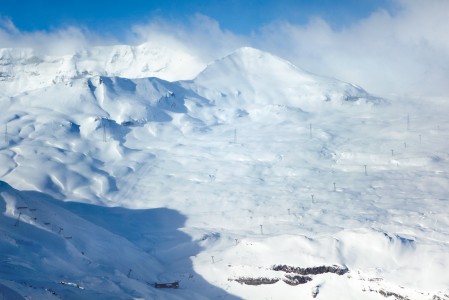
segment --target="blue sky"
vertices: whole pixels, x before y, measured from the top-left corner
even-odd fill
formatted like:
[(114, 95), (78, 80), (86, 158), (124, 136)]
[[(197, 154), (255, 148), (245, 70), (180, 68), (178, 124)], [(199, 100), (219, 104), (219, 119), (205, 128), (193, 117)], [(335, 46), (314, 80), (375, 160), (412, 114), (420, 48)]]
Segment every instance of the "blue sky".
[(161, 18), (165, 20), (180, 23), (188, 22), (189, 18), (198, 13), (218, 21), (222, 28), (240, 34), (249, 34), (270, 23), (280, 21), (285, 21), (295, 24), (306, 24), (311, 17), (320, 17), (326, 20), (333, 27), (344, 27), (365, 18), (378, 9), (393, 10), (392, 1), (384, 0), (241, 0), (130, 0), (123, 1), (117, 0), (102, 1), (98, 0), (78, 0), (74, 1), (52, 0), (0, 0), (0, 15), (10, 18), (17, 28), (24, 31), (47, 30), (70, 25), (86, 27), (93, 31), (116, 35), (123, 34), (127, 27), (140, 22), (147, 22), (155, 18)]

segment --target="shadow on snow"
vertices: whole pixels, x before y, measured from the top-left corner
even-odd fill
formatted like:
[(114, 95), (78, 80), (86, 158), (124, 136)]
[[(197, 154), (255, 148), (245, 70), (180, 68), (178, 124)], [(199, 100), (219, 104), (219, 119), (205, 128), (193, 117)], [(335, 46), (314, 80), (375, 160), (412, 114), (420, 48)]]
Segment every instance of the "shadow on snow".
[[(186, 223), (186, 217), (175, 210), (163, 208), (136, 210), (119, 207), (108, 207), (72, 202), (62, 202), (42, 193), (31, 191), (18, 191), (0, 180), (0, 248), (0, 295), (17, 293), (24, 297), (28, 295), (49, 297), (49, 293), (67, 299), (132, 299), (138, 297), (147, 298), (180, 299), (199, 299), (203, 298), (240, 299), (211, 284), (194, 271), (190, 257), (199, 254), (202, 248), (186, 234), (179, 230)], [(167, 283), (179, 281), (179, 289), (155, 289), (154, 283)]]

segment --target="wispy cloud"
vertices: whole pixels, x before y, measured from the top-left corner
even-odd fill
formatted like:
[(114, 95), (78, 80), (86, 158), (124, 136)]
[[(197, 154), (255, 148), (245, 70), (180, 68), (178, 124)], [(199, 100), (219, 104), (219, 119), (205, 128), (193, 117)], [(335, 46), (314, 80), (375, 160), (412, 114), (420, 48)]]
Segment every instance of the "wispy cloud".
[(88, 28), (71, 26), (61, 28), (57, 28), (47, 31), (33, 31), (29, 32), (19, 30), (9, 18), (0, 16), (0, 48), (32, 48), (38, 53), (49, 55), (59, 55), (71, 53), (78, 49), (95, 45), (108, 44), (112, 44), (117, 42), (114, 38), (103, 36), (88, 30)]
[(447, 33), (449, 26), (449, 2), (444, 0), (414, 1), (398, 1), (400, 9), (393, 15), (385, 11), (378, 11), (367, 18), (349, 27), (335, 31), (324, 21), (320, 19), (311, 20), (307, 26), (297, 26), (287, 23), (271, 24), (262, 30), (257, 42), (260, 46), (286, 57), (295, 63), (311, 71), (329, 75), (361, 85), (373, 91), (384, 94), (396, 93), (403, 94), (449, 94), (449, 39)]
[(149, 39), (157, 40), (160, 36), (170, 37), (204, 58), (212, 59), (225, 54), (241, 46), (250, 45), (274, 53), (291, 61), (300, 67), (312, 72), (333, 77), (360, 85), (372, 92), (387, 96), (392, 94), (407, 95), (449, 95), (449, 39), (447, 33), (449, 26), (449, 2), (445, 0), (396, 0), (398, 10), (393, 13), (382, 10), (377, 11), (365, 19), (346, 27), (334, 29), (324, 20), (319, 18), (312, 19), (305, 25), (297, 25), (286, 22), (273, 23), (248, 36), (239, 36), (220, 28), (217, 22), (204, 16), (198, 15), (188, 24), (170, 24), (161, 20), (134, 27), (134, 35), (142, 41)]
[(130, 38), (132, 43), (140, 43), (144, 42), (163, 43), (174, 46), (186, 48), (207, 62), (228, 54), (232, 51), (249, 43), (249, 38), (246, 36), (239, 36), (227, 30), (222, 29), (217, 21), (201, 14), (197, 14), (191, 17), (188, 23), (177, 23), (169, 22), (163, 19), (153, 20), (146, 24), (141, 24), (133, 26)]
[(48, 32), (23, 32), (17, 29), (9, 18), (0, 18), (0, 47), (32, 47), (42, 51), (57, 53), (70, 51), (74, 48), (117, 43), (126, 43), (137, 44), (145, 42), (183, 49), (207, 62), (224, 55), (242, 46), (253, 46), (276, 54), (311, 72), (336, 78), (360, 85), (371, 92), (387, 96), (391, 94), (408, 95), (449, 95), (449, 39), (447, 33), (449, 26), (449, 2), (445, 0), (393, 0), (397, 5), (397, 10), (393, 12), (382, 10), (376, 11), (368, 17), (346, 27), (334, 29), (325, 20), (318, 18), (311, 19), (306, 25), (299, 25), (286, 22), (278, 22), (270, 24), (249, 35), (238, 35), (222, 28), (218, 22), (206, 16), (200, 15), (193, 16), (188, 23), (177, 23), (162, 19), (154, 19), (146, 23), (136, 24), (130, 28), (129, 35), (119, 40), (89, 31), (87, 28), (69, 27), (56, 29)]

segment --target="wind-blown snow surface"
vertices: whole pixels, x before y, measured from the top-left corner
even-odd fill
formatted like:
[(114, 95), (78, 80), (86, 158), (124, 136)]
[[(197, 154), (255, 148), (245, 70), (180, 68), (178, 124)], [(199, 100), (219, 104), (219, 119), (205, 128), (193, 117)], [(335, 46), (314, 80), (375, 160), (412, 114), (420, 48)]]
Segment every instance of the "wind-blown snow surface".
[[(388, 296), (398, 299), (449, 299), (448, 168), (449, 164), (447, 116), (448, 106), (440, 99), (399, 99), (388, 102), (374, 97), (359, 87), (307, 73), (281, 59), (251, 48), (244, 48), (211, 64), (193, 80), (170, 82), (155, 78), (132, 79), (92, 73), (24, 92), (15, 90), (1, 99), (0, 179), (0, 295), (14, 299), (34, 298), (91, 299), (222, 299), (383, 299)], [(300, 275), (284, 271), (335, 265), (341, 273), (307, 271), (311, 280), (290, 286), (286, 277)], [(180, 281), (180, 289), (154, 289), (153, 282), (169, 283)], [(286, 265), (281, 272), (273, 270), (274, 265)], [(273, 284), (248, 285), (241, 282), (256, 282)]]

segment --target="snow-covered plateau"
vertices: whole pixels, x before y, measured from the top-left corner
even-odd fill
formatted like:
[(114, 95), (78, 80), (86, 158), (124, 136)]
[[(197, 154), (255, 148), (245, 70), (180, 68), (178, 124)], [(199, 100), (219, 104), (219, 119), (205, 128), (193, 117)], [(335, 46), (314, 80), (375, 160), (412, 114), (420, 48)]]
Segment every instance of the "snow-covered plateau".
[(311, 74), (276, 56), (251, 48), (242, 48), (205, 66), (195, 57), (180, 50), (160, 48), (145, 44), (138, 46), (98, 47), (59, 57), (39, 55), (30, 49), (0, 49), (0, 299), (398, 299), (449, 300), (449, 147), (448, 99), (403, 97), (379, 98), (355, 85)]

